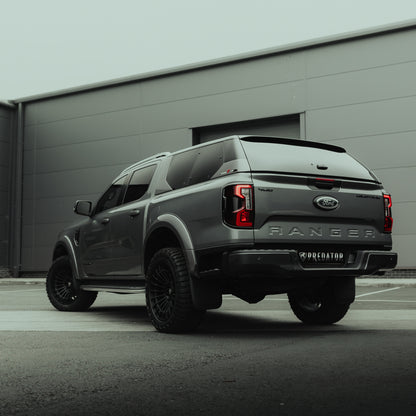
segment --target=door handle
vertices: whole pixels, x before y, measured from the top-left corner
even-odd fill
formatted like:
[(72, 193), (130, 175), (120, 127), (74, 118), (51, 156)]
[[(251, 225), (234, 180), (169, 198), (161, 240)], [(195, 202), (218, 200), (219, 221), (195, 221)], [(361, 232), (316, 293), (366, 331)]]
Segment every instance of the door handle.
[(104, 218), (100, 221), (102, 225), (103, 224), (107, 224), (111, 221), (110, 220), (109, 218)]
[(139, 215), (141, 211), (138, 209), (133, 209), (135, 210), (131, 210), (129, 213), (129, 214), (131, 218), (135, 217)]

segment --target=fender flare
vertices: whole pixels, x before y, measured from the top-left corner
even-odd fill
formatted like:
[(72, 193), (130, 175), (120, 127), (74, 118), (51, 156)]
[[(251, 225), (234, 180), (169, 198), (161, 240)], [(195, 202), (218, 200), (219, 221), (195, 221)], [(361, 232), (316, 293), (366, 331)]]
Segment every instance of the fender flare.
[(57, 249), (62, 247), (66, 252), (69, 258), (73, 274), (74, 279), (76, 280), (80, 280), (80, 276), (79, 269), (78, 265), (75, 259), (76, 259), (75, 250), (72, 243), (71, 239), (68, 236), (64, 235), (55, 245), (53, 253), (54, 253), (53, 257), (55, 261), (56, 256), (55, 255)]
[(171, 214), (163, 214), (158, 216), (156, 222), (153, 227), (149, 229), (148, 237), (146, 238), (146, 242), (151, 234), (158, 229), (165, 227), (170, 229), (176, 236), (179, 242), (184, 253), (185, 258), (191, 275), (192, 277), (196, 272), (196, 265), (197, 265), (195, 252), (192, 240), (188, 229), (186, 225), (180, 218), (175, 215)]

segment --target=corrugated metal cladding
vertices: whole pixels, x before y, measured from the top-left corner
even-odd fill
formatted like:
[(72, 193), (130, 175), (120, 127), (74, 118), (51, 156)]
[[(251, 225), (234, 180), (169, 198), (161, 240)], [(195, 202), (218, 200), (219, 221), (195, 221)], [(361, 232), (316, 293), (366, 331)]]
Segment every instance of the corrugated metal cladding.
[[(416, 101), (416, 30), (412, 27), (404, 29), (290, 50), (186, 70), (69, 94), (24, 102), (24, 166), (22, 271), (44, 270), (49, 266), (52, 249), (58, 230), (74, 219), (71, 206), (76, 199), (95, 198), (120, 170), (133, 162), (160, 151), (173, 151), (236, 129), (236, 133), (254, 132), (255, 129), (288, 133), (293, 136), (319, 140), (343, 146), (376, 172), (393, 195), (395, 224), (394, 245), (400, 254), (400, 267), (416, 267), (414, 251), (416, 244), (416, 188), (413, 184), (416, 173), (416, 119), (415, 115)], [(248, 119), (254, 127), (250, 130)]]
[(12, 130), (12, 124), (14, 111), (12, 108), (0, 104), (0, 267), (8, 265), (9, 228), (9, 206), (10, 172), (10, 150)]
[(193, 140), (194, 144), (202, 143), (235, 134), (242, 135), (255, 135), (276, 136), (294, 138), (298, 138), (302, 137), (301, 130), (300, 114), (276, 117), (263, 119), (249, 120), (242, 122), (224, 124), (193, 129)]

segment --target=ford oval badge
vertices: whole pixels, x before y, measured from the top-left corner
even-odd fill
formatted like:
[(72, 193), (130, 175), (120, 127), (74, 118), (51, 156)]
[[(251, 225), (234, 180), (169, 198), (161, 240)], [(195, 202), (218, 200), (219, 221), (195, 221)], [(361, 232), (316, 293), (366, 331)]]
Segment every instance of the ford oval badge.
[(314, 199), (314, 203), (316, 207), (325, 210), (333, 210), (339, 207), (339, 201), (336, 199), (330, 196), (319, 196)]

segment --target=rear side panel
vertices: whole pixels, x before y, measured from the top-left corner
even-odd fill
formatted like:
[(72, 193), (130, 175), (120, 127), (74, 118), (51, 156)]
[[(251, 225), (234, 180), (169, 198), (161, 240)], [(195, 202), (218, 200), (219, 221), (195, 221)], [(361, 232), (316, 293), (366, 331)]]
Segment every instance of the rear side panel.
[(214, 249), (218, 247), (230, 246), (235, 245), (239, 247), (253, 244), (253, 229), (238, 229), (229, 227), (224, 224), (222, 220), (223, 200), (223, 189), (230, 184), (239, 183), (251, 183), (250, 173), (239, 173), (221, 177), (213, 180), (169, 192), (156, 197), (150, 207), (149, 212), (149, 216), (151, 220), (156, 220), (159, 213), (169, 213), (181, 219), (184, 223), (192, 239), (194, 250), (209, 249)]

